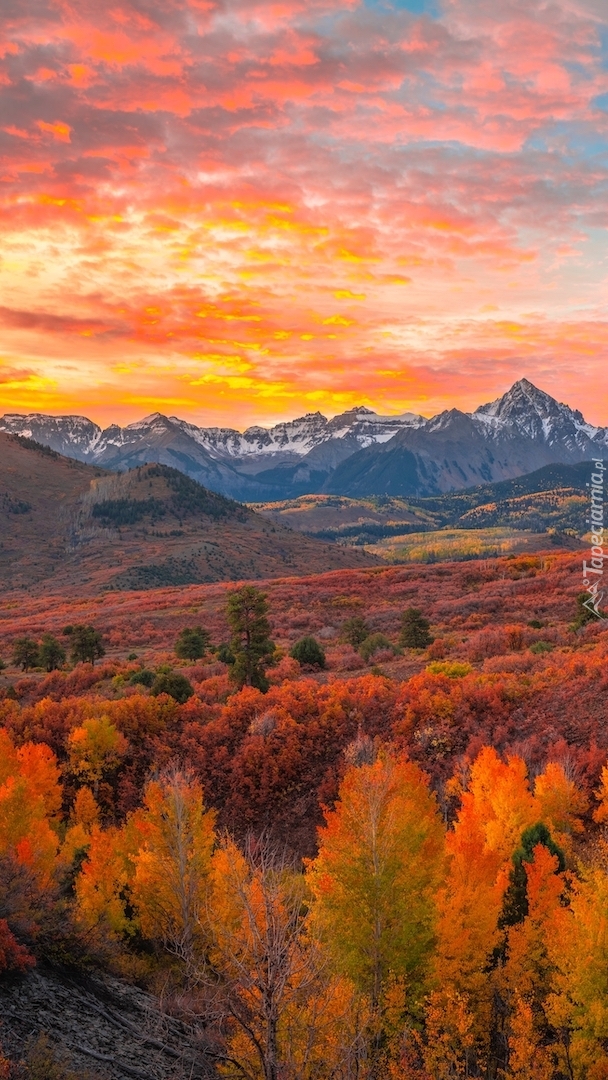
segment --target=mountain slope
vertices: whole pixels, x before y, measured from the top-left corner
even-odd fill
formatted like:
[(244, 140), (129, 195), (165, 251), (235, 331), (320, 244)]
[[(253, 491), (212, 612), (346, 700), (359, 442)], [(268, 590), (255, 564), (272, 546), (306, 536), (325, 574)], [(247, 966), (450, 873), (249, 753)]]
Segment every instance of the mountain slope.
[(379, 416), (365, 407), (351, 410), (328, 421), (319, 411), (272, 428), (252, 427), (241, 433), (229, 428), (202, 428), (177, 418), (155, 413), (124, 428), (115, 425), (103, 430), (84, 417), (7, 414), (0, 419), (0, 431), (32, 438), (64, 454), (117, 471), (125, 470), (151, 461), (177, 468), (211, 489), (234, 498), (260, 501), (303, 493), (323, 484), (336, 465), (362, 447), (387, 441), (403, 428), (424, 423), (424, 418), (410, 413), (394, 417)]
[(452, 409), (431, 419), (423, 426), (402, 431), (385, 445), (365, 448), (338, 466), (324, 486), (325, 492), (358, 497), (367, 495), (426, 496), (514, 478), (553, 463), (573, 463), (606, 453), (607, 430), (586, 424), (581, 414), (557, 402), (525, 380), (520, 380), (503, 397), (469, 415)]
[(62, 456), (32, 442), (0, 433), (0, 576), (6, 589), (27, 588), (63, 589), (142, 588), (311, 573), (311, 569), (338, 569), (375, 564), (373, 557), (304, 538), (281, 525), (275, 526), (248, 508), (209, 491), (176, 470), (154, 464), (123, 473), (111, 473)]

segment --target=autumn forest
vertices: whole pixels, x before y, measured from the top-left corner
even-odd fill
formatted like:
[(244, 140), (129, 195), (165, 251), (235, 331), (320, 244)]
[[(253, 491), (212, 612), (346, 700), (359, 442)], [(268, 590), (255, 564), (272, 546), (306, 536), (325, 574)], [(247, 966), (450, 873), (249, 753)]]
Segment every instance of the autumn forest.
[[(454, 1077), (595, 1080), (608, 1076), (608, 837), (608, 742), (603, 705), (608, 635), (577, 603), (578, 559), (570, 554), (552, 553), (466, 563), (339, 571), (310, 578), (175, 588), (70, 600), (30, 596), (0, 607), (0, 994), (35, 969), (103, 972), (154, 997), (163, 1013), (187, 1029), (187, 1056), (171, 1075), (269, 1080), (442, 1080)], [(96, 1060), (82, 1073), (35, 1049), (14, 1059), (9, 1026), (0, 1025), (6, 1077), (107, 1076)]]

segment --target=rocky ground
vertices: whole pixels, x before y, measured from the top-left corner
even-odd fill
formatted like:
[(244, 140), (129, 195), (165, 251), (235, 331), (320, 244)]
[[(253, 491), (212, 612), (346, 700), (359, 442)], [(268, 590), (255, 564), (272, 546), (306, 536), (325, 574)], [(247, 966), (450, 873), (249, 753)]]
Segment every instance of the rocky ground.
[(5, 1054), (17, 1062), (40, 1036), (46, 1036), (50, 1047), (77, 1075), (98, 1080), (210, 1080), (217, 1075), (194, 1031), (161, 1011), (155, 998), (143, 991), (109, 976), (84, 977), (39, 967), (22, 977), (0, 980), (0, 1038)]

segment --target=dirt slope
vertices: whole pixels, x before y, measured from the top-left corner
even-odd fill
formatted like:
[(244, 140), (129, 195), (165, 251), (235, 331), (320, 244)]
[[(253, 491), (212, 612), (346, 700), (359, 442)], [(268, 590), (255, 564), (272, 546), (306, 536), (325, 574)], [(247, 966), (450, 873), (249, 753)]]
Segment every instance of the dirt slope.
[(218, 1075), (196, 1031), (162, 1013), (155, 998), (146, 992), (108, 976), (85, 977), (41, 967), (21, 977), (0, 980), (0, 1038), (4, 1053), (17, 1062), (42, 1036), (52, 1055), (78, 1075), (96, 1080), (211, 1080)]

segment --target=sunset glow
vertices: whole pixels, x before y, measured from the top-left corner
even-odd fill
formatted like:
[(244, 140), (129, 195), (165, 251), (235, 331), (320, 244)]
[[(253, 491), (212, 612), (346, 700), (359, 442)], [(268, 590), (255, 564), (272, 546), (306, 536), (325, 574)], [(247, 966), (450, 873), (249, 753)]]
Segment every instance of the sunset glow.
[(384, 412), (474, 408), (525, 376), (596, 423), (608, 423), (608, 243), (608, 20), (604, 0), (438, 0), (394, 0), (117, 0), (116, 4), (43, 0), (37, 6), (6, 6), (0, 44), (1, 132), (0, 411), (80, 412), (99, 422), (129, 422), (156, 410), (209, 425), (267, 423), (319, 409), (329, 416), (359, 403)]

